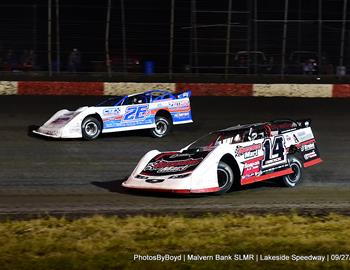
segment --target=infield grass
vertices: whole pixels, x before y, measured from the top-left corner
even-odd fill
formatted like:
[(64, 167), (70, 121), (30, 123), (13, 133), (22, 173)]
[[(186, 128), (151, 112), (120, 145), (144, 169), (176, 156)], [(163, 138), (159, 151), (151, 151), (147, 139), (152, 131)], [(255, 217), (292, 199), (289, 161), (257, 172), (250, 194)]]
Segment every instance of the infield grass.
[(350, 261), (312, 262), (279, 261), (275, 262), (237, 261), (190, 261), (170, 262), (148, 261), (134, 261), (134, 254), (151, 255), (162, 254), (185, 255), (192, 254), (207, 255), (258, 254), (267, 255), (294, 254), (303, 255), (350, 254), (350, 217), (337, 215), (333, 215), (318, 217), (311, 217), (295, 215), (281, 215), (259, 216), (250, 215), (240, 216), (226, 214), (222, 215), (195, 217), (171, 216), (139, 216), (122, 218), (97, 216), (72, 220), (51, 217), (26, 221), (4, 221), (0, 223), (0, 270), (55, 269), (60, 270), (69, 269), (208, 269), (350, 269)]

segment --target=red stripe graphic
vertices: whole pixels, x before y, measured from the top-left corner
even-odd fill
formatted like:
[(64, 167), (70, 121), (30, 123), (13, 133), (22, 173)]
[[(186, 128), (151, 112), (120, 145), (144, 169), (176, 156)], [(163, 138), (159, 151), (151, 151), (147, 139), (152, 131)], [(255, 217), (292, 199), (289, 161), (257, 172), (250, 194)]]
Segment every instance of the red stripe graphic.
[(304, 166), (305, 168), (308, 167), (315, 165), (322, 162), (322, 159), (320, 158), (316, 158), (316, 159), (306, 162), (304, 162)]
[(253, 177), (242, 180), (242, 185), (244, 185), (248, 184), (265, 180), (281, 176), (293, 173), (293, 170), (290, 168), (284, 170), (272, 173), (267, 174), (260, 176)]

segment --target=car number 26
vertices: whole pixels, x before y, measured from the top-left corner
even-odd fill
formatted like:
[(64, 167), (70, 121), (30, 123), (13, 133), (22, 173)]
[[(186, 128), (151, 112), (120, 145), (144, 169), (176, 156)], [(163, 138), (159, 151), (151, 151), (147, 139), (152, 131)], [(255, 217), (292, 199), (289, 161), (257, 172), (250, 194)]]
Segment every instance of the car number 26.
[(127, 108), (125, 112), (124, 119), (122, 120), (126, 121), (139, 120), (143, 119), (147, 116), (148, 112), (148, 105), (144, 105), (140, 106), (132, 106)]

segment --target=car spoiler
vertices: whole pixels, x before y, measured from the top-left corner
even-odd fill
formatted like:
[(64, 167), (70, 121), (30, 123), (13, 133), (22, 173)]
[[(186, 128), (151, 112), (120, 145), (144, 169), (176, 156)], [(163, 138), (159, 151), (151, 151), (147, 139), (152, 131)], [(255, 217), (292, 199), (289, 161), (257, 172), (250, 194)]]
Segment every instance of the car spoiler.
[(189, 90), (186, 91), (182, 93), (176, 95), (178, 96), (175, 96), (179, 99), (184, 98), (189, 98), (191, 95), (191, 91)]
[(296, 120), (297, 126), (303, 128), (312, 126), (311, 125), (311, 119), (302, 119), (300, 120)]

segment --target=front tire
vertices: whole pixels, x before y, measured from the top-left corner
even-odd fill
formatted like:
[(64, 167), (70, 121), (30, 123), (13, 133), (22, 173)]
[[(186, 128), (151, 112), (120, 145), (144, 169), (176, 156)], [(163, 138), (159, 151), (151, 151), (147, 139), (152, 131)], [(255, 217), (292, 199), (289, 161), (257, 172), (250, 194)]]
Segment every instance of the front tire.
[(217, 171), (218, 185), (220, 189), (217, 193), (218, 194), (223, 194), (230, 190), (234, 182), (234, 174), (230, 166), (224, 162), (222, 161), (220, 161), (218, 165)]
[(99, 120), (93, 117), (89, 117), (85, 118), (82, 124), (82, 135), (85, 140), (93, 140), (97, 138), (100, 135), (101, 131), (101, 124)]
[(155, 123), (156, 127), (150, 130), (151, 134), (152, 137), (159, 138), (165, 137), (170, 131), (172, 126), (171, 122), (168, 118), (161, 116), (156, 116), (155, 121)]
[(293, 156), (291, 156), (290, 158), (289, 156), (289, 161), (290, 167), (293, 171), (293, 173), (288, 175), (283, 176), (282, 179), (283, 184), (287, 187), (294, 187), (299, 184), (302, 180), (303, 172), (303, 167), (301, 162), (300, 161), (300, 160)]

